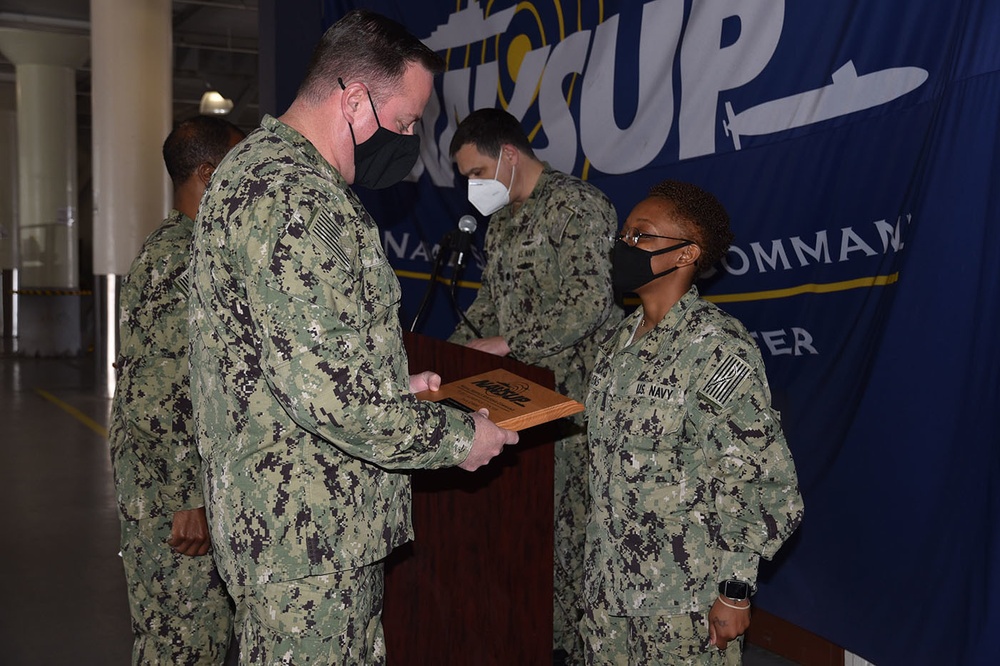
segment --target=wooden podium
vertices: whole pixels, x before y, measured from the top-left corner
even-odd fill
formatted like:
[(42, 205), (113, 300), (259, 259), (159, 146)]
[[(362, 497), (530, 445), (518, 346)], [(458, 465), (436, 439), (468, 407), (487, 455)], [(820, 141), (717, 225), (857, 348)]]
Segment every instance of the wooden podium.
[[(552, 664), (553, 532), (553, 441), (557, 428), (551, 422), (521, 432), (519, 445), (511, 446), (484, 468), (471, 473), (455, 468), (414, 473), (412, 477), (415, 541), (395, 550), (387, 560), (383, 620), (389, 666), (489, 666)], [(411, 371), (435, 370), (446, 382), (501, 367), (550, 389), (554, 384), (552, 372), (421, 335), (404, 335)]]

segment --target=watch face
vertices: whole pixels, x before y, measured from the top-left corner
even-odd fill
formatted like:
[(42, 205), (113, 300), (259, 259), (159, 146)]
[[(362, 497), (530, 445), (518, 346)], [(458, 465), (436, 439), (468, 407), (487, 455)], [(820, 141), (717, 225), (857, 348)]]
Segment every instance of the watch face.
[(750, 588), (749, 584), (743, 581), (731, 580), (727, 580), (719, 585), (720, 594), (736, 601), (740, 601), (749, 598), (750, 594)]

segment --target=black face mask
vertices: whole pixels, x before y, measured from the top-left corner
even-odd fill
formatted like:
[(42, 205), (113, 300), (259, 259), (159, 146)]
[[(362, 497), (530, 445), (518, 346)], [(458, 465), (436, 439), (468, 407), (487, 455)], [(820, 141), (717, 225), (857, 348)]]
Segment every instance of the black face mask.
[(695, 243), (689, 240), (655, 251), (649, 251), (630, 245), (620, 239), (614, 245), (612, 268), (613, 288), (620, 293), (630, 293), (650, 282), (678, 270), (677, 266), (657, 274), (653, 273), (651, 263), (654, 256), (665, 254)]
[[(420, 141), (419, 136), (399, 134), (386, 129), (380, 124), (370, 93), (367, 94), (378, 125), (376, 132), (368, 139), (360, 144), (356, 143), (353, 128), (349, 123), (354, 149), (355, 176), (354, 183), (371, 189), (383, 189), (399, 182), (411, 171), (419, 155)], [(344, 88), (343, 80), (338, 79), (340, 86)]]

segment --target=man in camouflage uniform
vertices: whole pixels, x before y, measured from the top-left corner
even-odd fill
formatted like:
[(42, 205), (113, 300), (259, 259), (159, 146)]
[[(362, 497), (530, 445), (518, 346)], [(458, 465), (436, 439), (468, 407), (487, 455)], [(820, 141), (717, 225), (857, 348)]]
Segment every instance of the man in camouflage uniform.
[(118, 374), (109, 438), (121, 526), (121, 552), (125, 569), (134, 636), (133, 664), (223, 664), (233, 627), (231, 603), (212, 560), (201, 482), (201, 466), (195, 442), (189, 388), (188, 349), (188, 308), (190, 243), (199, 202), (216, 165), (245, 134), (229, 122), (218, 118), (198, 117), (180, 124), (164, 141), (163, 156), (174, 187), (173, 209), (162, 225), (147, 238), (121, 285), (120, 353), (116, 363)]
[[(591, 184), (554, 170), (536, 158), (520, 123), (508, 112), (491, 108), (476, 110), (460, 123), (449, 147), (460, 173), (470, 179), (470, 200), (477, 204), (475, 190), (484, 181), (501, 192), (506, 189), (508, 202), (495, 212), (477, 205), (482, 213), (491, 214), (484, 247), (486, 260), (481, 287), (465, 318), (451, 337), (451, 341), (553, 370), (557, 390), (582, 402), (598, 343), (622, 317), (614, 303), (610, 279), (610, 250), (618, 224), (617, 213), (607, 197)], [(588, 497), (586, 478), (588, 462), (583, 414), (563, 421), (563, 436), (555, 444), (555, 471), (554, 652), (568, 663), (577, 663), (583, 651), (577, 627), (582, 610), (583, 552)]]
[(771, 558), (801, 520), (803, 507), (793, 463), (771, 400), (764, 368), (756, 343), (737, 320), (701, 298), (693, 282), (698, 272), (717, 263), (733, 239), (727, 214), (715, 198), (692, 185), (668, 181), (655, 187), (627, 218), (613, 256), (615, 289), (637, 293), (642, 304), (601, 347), (586, 402), (592, 459), (590, 473), (592, 508), (587, 530), (586, 613), (583, 624), (588, 664), (740, 664), (743, 634), (750, 623), (749, 607), (760, 557)]
[(404, 177), (414, 164), (419, 141), (412, 133), (444, 62), (398, 24), (371, 12), (353, 11), (332, 26), (322, 38), (295, 101), (279, 120), (269, 116), (219, 168), (199, 214), (194, 241), (192, 310), (192, 388), (200, 450), (205, 460), (210, 522), (217, 562), (237, 605), (241, 663), (382, 664), (386, 658), (381, 623), (384, 557), (395, 547), (412, 538), (410, 479), (402, 470), (459, 466), (470, 471), (486, 463), (518, 435), (493, 425), (482, 413), (468, 414), (413, 397), (413, 391), (440, 387), (440, 377), (430, 372), (409, 376), (398, 317), (400, 286), (384, 255), (377, 226), (348, 185), (386, 186)]

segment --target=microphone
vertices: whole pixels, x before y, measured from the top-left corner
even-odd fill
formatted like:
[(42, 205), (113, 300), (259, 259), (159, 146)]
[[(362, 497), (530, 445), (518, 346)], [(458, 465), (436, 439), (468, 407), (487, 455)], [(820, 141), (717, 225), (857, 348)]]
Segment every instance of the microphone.
[(454, 236), (453, 252), (458, 252), (452, 274), (448, 296), (454, 311), (459, 317), (473, 332), (479, 338), (483, 337), (478, 328), (468, 319), (458, 303), (457, 290), (459, 278), (464, 269), (467, 258), (470, 252), (473, 236), (477, 226), (477, 220), (472, 215), (464, 215), (459, 220), (457, 230), (452, 232)]
[(468, 254), (471, 246), (473, 235), (477, 227), (477, 221), (472, 215), (464, 215), (459, 219), (458, 226), (458, 232), (455, 237), (455, 243), (453, 251), (457, 253), (457, 258), (455, 264), (455, 274), (464, 269)]
[(453, 229), (444, 234), (440, 242), (439, 247), (423, 297), (410, 327), (411, 332), (416, 331), (418, 324), (429, 304), (440, 276), (442, 267), (458, 251), (458, 257), (452, 277), (451, 284), (452, 291), (457, 287), (458, 274), (464, 265), (471, 246), (472, 235), (477, 226), (476, 219), (470, 215), (465, 215), (460, 218), (457, 229)]

